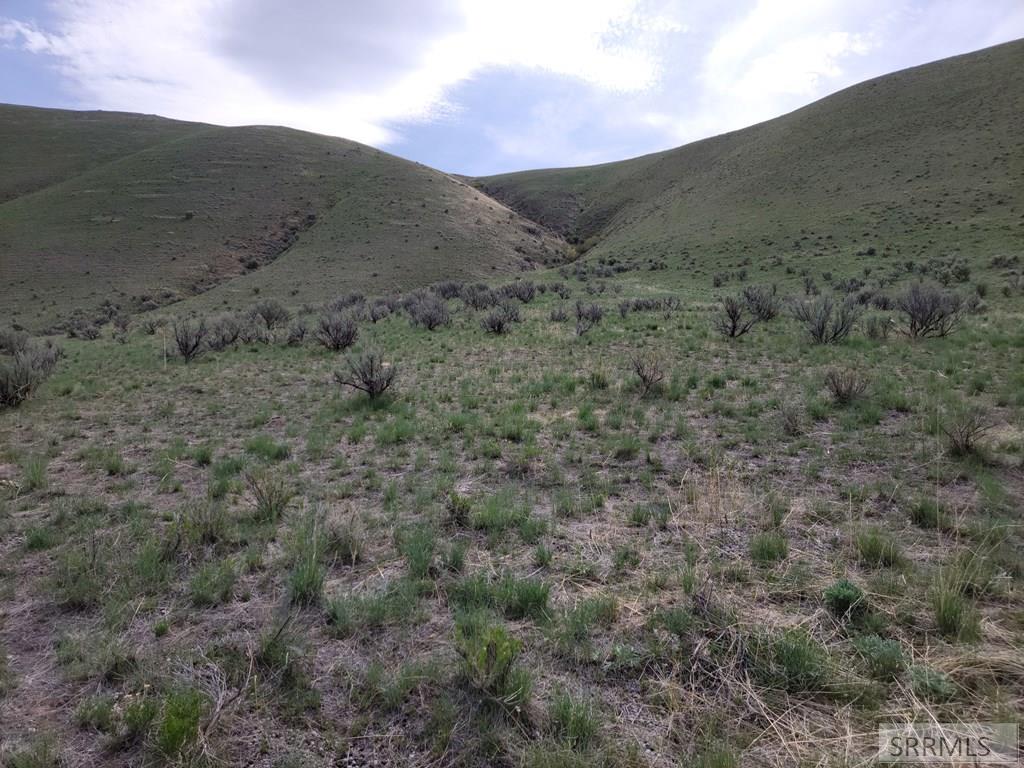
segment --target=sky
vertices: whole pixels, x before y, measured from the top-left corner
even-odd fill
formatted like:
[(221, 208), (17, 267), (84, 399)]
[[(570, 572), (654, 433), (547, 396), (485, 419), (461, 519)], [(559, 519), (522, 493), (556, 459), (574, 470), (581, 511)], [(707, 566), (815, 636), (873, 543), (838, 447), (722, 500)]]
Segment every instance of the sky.
[(668, 148), (776, 117), (860, 81), (907, 67), (1024, 37), (1024, 0), (487, 0), (0, 0), (0, 102), (52, 107), (131, 111), (226, 125), (275, 124), (350, 138), (450, 172), (478, 175), (522, 169), (606, 162)]

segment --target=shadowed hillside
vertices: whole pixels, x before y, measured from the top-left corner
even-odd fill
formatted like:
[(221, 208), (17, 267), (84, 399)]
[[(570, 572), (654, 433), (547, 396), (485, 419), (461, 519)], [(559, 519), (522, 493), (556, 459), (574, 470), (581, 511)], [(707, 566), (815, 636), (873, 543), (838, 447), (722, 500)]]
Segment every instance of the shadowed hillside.
[(529, 171), (475, 179), (477, 187), (577, 243), (579, 249), (598, 257), (667, 260), (670, 267), (698, 268), (732, 266), (767, 257), (789, 256), (803, 267), (835, 266), (836, 258), (846, 263), (870, 247), (887, 256), (911, 258), (945, 255), (994, 255), (1019, 243), (1024, 233), (1021, 179), (1024, 174), (1024, 136), (1017, 125), (1024, 110), (1024, 42), (1018, 41), (889, 75), (854, 86), (778, 119), (664, 152), (599, 166)]
[[(236, 290), (312, 300), (355, 289), (404, 289), (451, 277), (482, 278), (561, 258), (562, 243), (475, 190), (439, 172), (353, 142), (280, 128), (219, 128), (127, 115), (104, 115), (87, 119), (78, 113), (5, 107), (0, 113), (1, 129), (9, 143), (4, 156), (36, 159), (36, 164), (17, 161), (0, 194), (11, 198), (0, 204), (0, 301), (11, 310), (11, 320), (34, 329), (55, 322), (77, 307), (93, 312), (106, 300), (128, 311), (148, 309), (200, 292), (226, 280), (247, 274)], [(285, 254), (270, 273), (260, 269)]]

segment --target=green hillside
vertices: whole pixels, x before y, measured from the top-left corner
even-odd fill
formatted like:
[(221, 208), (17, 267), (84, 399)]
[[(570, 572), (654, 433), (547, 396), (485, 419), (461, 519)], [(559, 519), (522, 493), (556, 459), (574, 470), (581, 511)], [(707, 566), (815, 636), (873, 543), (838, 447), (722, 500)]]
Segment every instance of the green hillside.
[(92, 312), (107, 300), (129, 311), (147, 309), (198, 293), (229, 279), (246, 276), (233, 290), (307, 299), (324, 298), (355, 289), (401, 290), (452, 277), (483, 278), (561, 258), (562, 243), (467, 185), (441, 173), (353, 142), (280, 128), (219, 128), (122, 114), (87, 120), (78, 113), (5, 107), (0, 113), (9, 156), (35, 158), (37, 165), (17, 163), (1, 194), (13, 197), (0, 205), (0, 303), (10, 308), (11, 320), (30, 328), (46, 327), (78, 307)]
[(589, 259), (607, 259), (666, 267), (661, 282), (669, 286), (759, 268), (772, 279), (799, 274), (858, 274), (885, 264), (960, 259), (976, 264), (1015, 251), (1024, 233), (1020, 180), (1024, 175), (1024, 138), (1015, 126), (1024, 109), (1024, 42), (1015, 42), (862, 83), (778, 119), (662, 153), (592, 167), (537, 170), (464, 181), (353, 142), (276, 127), (224, 128), (139, 115), (0, 107), (0, 273), (0, 298), (13, 321), (33, 330), (52, 326), (79, 308), (95, 315), (106, 301), (128, 311), (146, 310), (192, 296), (200, 307), (244, 304), (258, 293), (294, 303), (316, 302), (353, 289), (380, 293), (417, 287), (442, 279), (488, 279), (565, 259), (564, 237)]
[(854, 86), (785, 116), (741, 130), (660, 153), (598, 166), (530, 171), (475, 179), (475, 186), (564, 235), (595, 257), (667, 260), (669, 267), (685, 267), (690, 274), (782, 257), (803, 268), (849, 266), (870, 247), (883, 257), (990, 256), (1018, 247), (1024, 235), (1021, 180), (1024, 176), (1024, 136), (1018, 124), (1024, 111), (1024, 40), (888, 75)]
[(211, 127), (203, 125), (138, 114), (95, 111), (78, 112), (0, 104), (0, 183), (0, 204), (62, 181), (95, 167), (166, 141), (173, 140)]

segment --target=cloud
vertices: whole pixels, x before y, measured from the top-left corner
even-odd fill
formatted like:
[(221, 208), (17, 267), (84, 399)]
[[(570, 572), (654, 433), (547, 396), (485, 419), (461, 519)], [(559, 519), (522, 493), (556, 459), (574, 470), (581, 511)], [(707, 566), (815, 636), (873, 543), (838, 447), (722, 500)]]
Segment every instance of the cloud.
[(0, 19), (0, 42), (12, 44), (17, 43), (25, 50), (31, 53), (49, 53), (55, 44), (47, 35), (30, 23), (23, 23), (16, 20), (10, 20)]
[(427, 119), (453, 107), (444, 99), (447, 89), (493, 67), (531, 68), (576, 78), (597, 87), (625, 93), (651, 87), (658, 78), (658, 61), (647, 49), (652, 39), (672, 28), (669, 20), (639, 13), (639, 0), (521, 0), (513, 5), (465, 0), (379, 0), (375, 3), (298, 0), (286, 4), (271, 0), (55, 0), (51, 7), (55, 28), (45, 31), (20, 21), (0, 19), (2, 39), (34, 53), (49, 54), (84, 106), (153, 113), (224, 124), (278, 123), (378, 144), (391, 142), (396, 122)]
[(865, 56), (878, 46), (888, 11), (879, 0), (861, 0), (857, 15), (851, 14), (849, 5), (833, 0), (758, 0), (747, 12), (721, 25), (704, 55), (696, 77), (696, 103), (689, 113), (666, 113), (655, 109), (643, 116), (646, 123), (663, 127), (680, 143), (757, 123), (802, 105), (848, 83), (846, 66), (852, 58)]

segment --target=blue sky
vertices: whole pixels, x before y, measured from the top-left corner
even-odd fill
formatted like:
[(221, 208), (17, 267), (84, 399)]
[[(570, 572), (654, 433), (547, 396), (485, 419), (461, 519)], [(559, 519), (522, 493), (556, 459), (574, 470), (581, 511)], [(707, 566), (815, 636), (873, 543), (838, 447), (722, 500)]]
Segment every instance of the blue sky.
[(774, 117), (854, 83), (898, 69), (1024, 37), (1024, 1), (1011, 0), (518, 0), (513, 4), (481, 0), (288, 0), (0, 0), (0, 101), (49, 107), (115, 109), (224, 124), (281, 124), (362, 141), (451, 172), (481, 174), (520, 169), (604, 162), (667, 148)]

